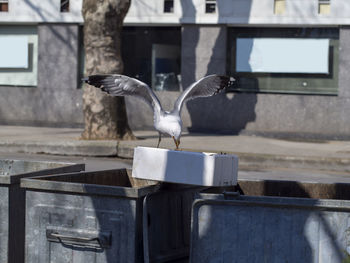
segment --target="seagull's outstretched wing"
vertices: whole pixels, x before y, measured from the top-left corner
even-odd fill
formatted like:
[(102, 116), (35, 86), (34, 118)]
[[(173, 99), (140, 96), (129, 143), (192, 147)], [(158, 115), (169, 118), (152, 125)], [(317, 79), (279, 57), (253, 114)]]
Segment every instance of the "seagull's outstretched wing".
[(201, 97), (207, 97), (215, 95), (222, 91), (224, 89), (228, 87), (232, 84), (234, 80), (232, 77), (220, 75), (210, 75), (205, 77), (204, 77), (191, 85), (179, 96), (175, 103), (174, 107), (174, 111), (178, 111), (180, 113), (184, 102), (193, 99)]
[(113, 74), (111, 75), (91, 75), (86, 78), (82, 79), (87, 83), (96, 87), (101, 88), (101, 90), (113, 96), (136, 96), (142, 99), (153, 108), (158, 109), (156, 110), (161, 110), (161, 105), (157, 97), (148, 85), (136, 79), (128, 77), (124, 75)]

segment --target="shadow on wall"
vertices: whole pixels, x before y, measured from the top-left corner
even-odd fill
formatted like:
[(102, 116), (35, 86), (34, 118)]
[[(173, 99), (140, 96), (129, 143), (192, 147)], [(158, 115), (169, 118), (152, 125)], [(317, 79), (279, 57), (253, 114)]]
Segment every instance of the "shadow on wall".
[[(58, 30), (53, 26), (51, 26), (50, 29), (52, 33), (61, 43), (63, 45), (68, 48), (70, 52), (75, 52), (75, 48), (71, 43), (75, 41), (75, 36), (74, 32), (71, 31), (69, 27), (63, 29), (65, 30), (64, 34)], [(35, 3), (34, 3), (30, 0), (25, 0), (24, 3), (36, 13), (37, 13), (39, 17), (45, 21), (46, 21), (48, 17), (53, 14), (43, 14), (45, 13), (41, 9), (37, 7)]]
[[(183, 87), (187, 87), (192, 83), (204, 76), (212, 74), (226, 74), (233, 71), (228, 67), (232, 67), (235, 61), (229, 62), (226, 56), (230, 56), (231, 48), (227, 46), (227, 30), (226, 26), (207, 26), (201, 27), (188, 24), (183, 24), (182, 33), (182, 81)], [(214, 97), (208, 98), (202, 98), (187, 102), (187, 107), (192, 125), (187, 129), (191, 132), (209, 132), (234, 134), (238, 134), (246, 128), (247, 123), (254, 121), (256, 119), (255, 108), (257, 101), (257, 97), (256, 93), (244, 93), (226, 94), (222, 93)], [(194, 23), (196, 16), (196, 10), (192, 1), (181, 1), (181, 5), (183, 10), (183, 21), (187, 23)], [(223, 2), (217, 2), (217, 8), (218, 16), (225, 14), (225, 7)], [(245, 7), (245, 12), (250, 13), (251, 0)], [(252, 83), (255, 87), (258, 91), (258, 81), (255, 79), (251, 79)], [(226, 67), (226, 63), (233, 64)], [(208, 48), (208, 43), (212, 46)]]

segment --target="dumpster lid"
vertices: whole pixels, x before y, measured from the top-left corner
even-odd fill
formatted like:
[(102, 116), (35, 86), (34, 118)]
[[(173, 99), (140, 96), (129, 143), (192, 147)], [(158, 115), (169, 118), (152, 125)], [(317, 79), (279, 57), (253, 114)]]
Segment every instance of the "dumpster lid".
[(70, 172), (76, 172), (85, 170), (85, 164), (65, 162), (41, 161), (6, 159), (0, 159), (0, 184), (14, 184), (19, 182), (21, 178), (52, 174), (56, 174)]
[(89, 172), (71, 173), (47, 176), (42, 176), (30, 178), (25, 178), (21, 180), (21, 187), (33, 190), (56, 192), (65, 192), (92, 195), (99, 195), (116, 196), (130, 198), (139, 198), (144, 196), (159, 189), (159, 185), (156, 181), (136, 179), (131, 177), (131, 171), (126, 169), (112, 169), (114, 170), (95, 171)]

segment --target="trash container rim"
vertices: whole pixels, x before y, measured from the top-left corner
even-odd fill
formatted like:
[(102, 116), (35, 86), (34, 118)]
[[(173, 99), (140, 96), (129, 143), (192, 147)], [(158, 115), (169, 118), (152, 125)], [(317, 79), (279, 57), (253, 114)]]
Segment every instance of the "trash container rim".
[(51, 173), (54, 174), (61, 174), (71, 172), (75, 172), (84, 171), (85, 169), (85, 163), (63, 162), (49, 161), (31, 160), (9, 159), (5, 158), (7, 159), (0, 159), (0, 161), (12, 161), (16, 162), (17, 161), (31, 163), (42, 163), (40, 164), (50, 163), (62, 165), (63, 166), (51, 168), (46, 168), (34, 171), (22, 172), (17, 174), (5, 175), (0, 175), (0, 184), (19, 184), (22, 177), (23, 178), (47, 175)]
[(50, 180), (45, 180), (45, 178), (64, 176), (68, 176), (70, 175), (77, 176), (82, 175), (85, 173), (100, 172), (102, 173), (106, 171), (121, 170), (128, 169), (123, 168), (121, 169), (114, 169), (110, 170), (94, 171), (75, 173), (58, 174), (50, 175), (37, 176), (33, 177), (23, 178), (21, 180), (20, 186), (25, 189), (31, 191), (37, 191), (58, 192), (76, 194), (93, 195), (116, 196), (130, 198), (138, 198), (143, 197), (148, 194), (158, 191), (160, 186), (156, 181), (152, 184), (144, 186), (138, 186), (132, 187), (126, 186), (104, 185), (93, 184), (89, 183), (75, 182), (70, 182)]
[(198, 210), (200, 206), (207, 205), (230, 205), (243, 206), (241, 205), (250, 206), (258, 206), (282, 208), (287, 208), (285, 207), (293, 208), (319, 210), (327, 210), (346, 211), (350, 211), (350, 200), (324, 199), (307, 198), (297, 197), (266, 196), (259, 196), (241, 195), (236, 198), (225, 199), (224, 194), (199, 193), (194, 201), (192, 206), (194, 210)]

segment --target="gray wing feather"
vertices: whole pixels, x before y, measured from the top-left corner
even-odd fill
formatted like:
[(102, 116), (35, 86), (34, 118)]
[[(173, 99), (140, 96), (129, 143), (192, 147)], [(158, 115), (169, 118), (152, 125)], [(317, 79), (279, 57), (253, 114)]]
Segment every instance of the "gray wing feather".
[(87, 83), (96, 87), (101, 88), (101, 90), (113, 96), (136, 96), (142, 99), (154, 109), (161, 110), (161, 105), (158, 99), (154, 93), (148, 85), (136, 79), (128, 77), (124, 75), (112, 74), (114, 75), (91, 75), (86, 78), (82, 79)]
[(215, 95), (219, 93), (229, 86), (233, 84), (234, 79), (232, 77), (219, 75), (210, 75), (201, 79), (194, 83), (185, 90), (178, 98), (175, 103), (173, 111), (177, 111), (180, 113), (184, 102), (193, 99), (201, 97), (207, 97)]

